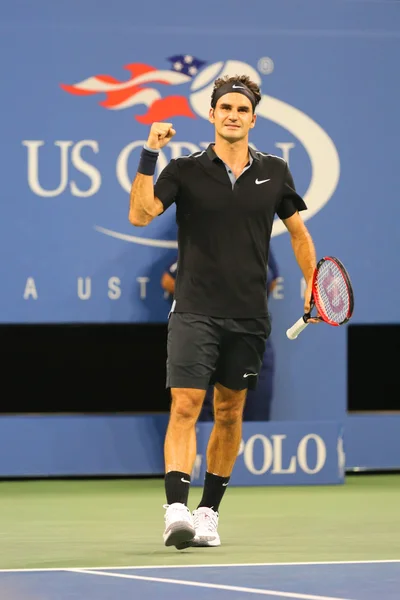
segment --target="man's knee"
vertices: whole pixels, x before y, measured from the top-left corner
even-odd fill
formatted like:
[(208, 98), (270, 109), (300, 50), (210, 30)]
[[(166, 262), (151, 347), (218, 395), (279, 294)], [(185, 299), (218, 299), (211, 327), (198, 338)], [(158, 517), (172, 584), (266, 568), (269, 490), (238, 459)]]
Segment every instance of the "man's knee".
[(173, 388), (171, 391), (172, 400), (171, 407), (171, 417), (177, 420), (191, 422), (197, 420), (204, 400), (205, 390), (180, 388)]
[(238, 391), (225, 388), (219, 384), (217, 384), (215, 393), (214, 402), (215, 422), (219, 425), (225, 427), (231, 427), (242, 421), (243, 415), (243, 411), (246, 398), (247, 390), (242, 390)]

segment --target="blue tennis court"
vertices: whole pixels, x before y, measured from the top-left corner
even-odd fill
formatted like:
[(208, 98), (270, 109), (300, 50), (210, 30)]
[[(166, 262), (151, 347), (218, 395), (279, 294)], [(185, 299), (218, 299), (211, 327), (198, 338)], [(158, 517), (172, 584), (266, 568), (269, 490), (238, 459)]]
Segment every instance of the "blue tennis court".
[(176, 600), (196, 599), (223, 600), (229, 598), (236, 600), (254, 597), (289, 598), (303, 600), (398, 600), (400, 596), (400, 560), (384, 561), (266, 564), (227, 564), (195, 566), (156, 567), (92, 568), (24, 570), (0, 570), (0, 600), (69, 600), (73, 599), (98, 600), (132, 599), (149, 600), (171, 599)]

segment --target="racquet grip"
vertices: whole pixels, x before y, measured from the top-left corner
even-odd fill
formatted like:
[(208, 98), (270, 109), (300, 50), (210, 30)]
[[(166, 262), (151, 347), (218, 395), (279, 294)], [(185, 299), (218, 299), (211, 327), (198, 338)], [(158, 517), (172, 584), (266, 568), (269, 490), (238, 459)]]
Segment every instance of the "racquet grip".
[(286, 334), (289, 339), (292, 340), (296, 339), (301, 332), (308, 326), (308, 322), (305, 322), (303, 317), (301, 317), (294, 325), (287, 330)]

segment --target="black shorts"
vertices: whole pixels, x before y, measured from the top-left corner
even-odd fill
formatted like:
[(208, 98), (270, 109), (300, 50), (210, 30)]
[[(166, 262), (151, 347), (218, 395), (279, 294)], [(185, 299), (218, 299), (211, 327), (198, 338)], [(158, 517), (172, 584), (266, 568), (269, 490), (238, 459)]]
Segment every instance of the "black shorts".
[(189, 313), (179, 313), (171, 312), (168, 323), (167, 358), (167, 388), (184, 388), (207, 389), (210, 384), (220, 383), (231, 390), (255, 389), (262, 362), (266, 341), (271, 331), (270, 318), (238, 319), (213, 317)]

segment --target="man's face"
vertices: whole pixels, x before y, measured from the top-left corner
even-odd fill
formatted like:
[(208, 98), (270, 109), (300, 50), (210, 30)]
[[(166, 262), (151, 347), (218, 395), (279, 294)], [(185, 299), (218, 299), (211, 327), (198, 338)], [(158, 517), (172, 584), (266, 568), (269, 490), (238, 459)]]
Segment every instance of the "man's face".
[(247, 136), (249, 130), (255, 126), (256, 117), (253, 113), (251, 101), (245, 95), (235, 92), (231, 92), (222, 96), (218, 101), (214, 109), (211, 108), (209, 114), (209, 121), (215, 125), (217, 135), (231, 142), (241, 140)]

